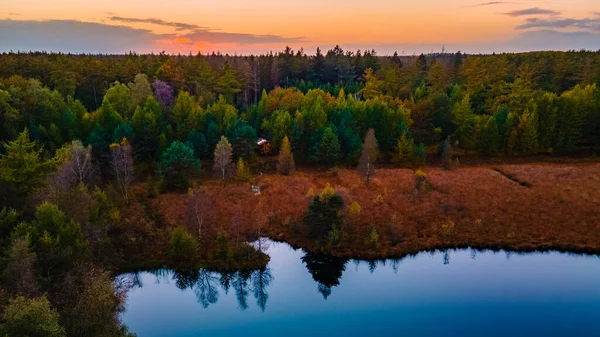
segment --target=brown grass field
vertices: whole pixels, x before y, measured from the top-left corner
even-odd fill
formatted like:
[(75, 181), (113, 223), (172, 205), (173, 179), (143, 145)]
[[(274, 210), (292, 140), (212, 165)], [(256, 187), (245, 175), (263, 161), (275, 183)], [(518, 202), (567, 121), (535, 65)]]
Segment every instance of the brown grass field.
[[(600, 253), (600, 163), (582, 163), (564, 164), (532, 163), (511, 165), (484, 165), (448, 171), (438, 168), (425, 168), (429, 185), (421, 196), (415, 192), (414, 171), (407, 169), (379, 169), (368, 187), (356, 171), (345, 169), (321, 171), (313, 170), (299, 170), (293, 176), (265, 175), (259, 178), (258, 184), (262, 190), (261, 196), (254, 196), (248, 183), (231, 182), (224, 186), (217, 180), (202, 181), (211, 199), (205, 213), (207, 221), (206, 232), (210, 237), (220, 228), (228, 230), (232, 238), (236, 231), (232, 224), (233, 213), (242, 220), (241, 231), (248, 237), (255, 236), (261, 217), (265, 224), (262, 232), (273, 239), (282, 240), (309, 251), (321, 249), (307, 237), (302, 218), (312, 198), (307, 196), (307, 191), (312, 188), (316, 195), (328, 182), (344, 198), (346, 233), (340, 246), (328, 253), (349, 258), (375, 258), (398, 257), (426, 250), (462, 247), (521, 250), (555, 250), (592, 253)], [(139, 217), (151, 237), (152, 226), (168, 228), (186, 224), (186, 194), (166, 193), (152, 199), (132, 203), (127, 211), (130, 223), (142, 224), (134, 219)], [(363, 241), (372, 225), (376, 227), (382, 245), (376, 249), (368, 248)], [(349, 215), (351, 202), (357, 202), (361, 207), (360, 215)], [(145, 184), (138, 184), (134, 189), (141, 200), (145, 197)]]

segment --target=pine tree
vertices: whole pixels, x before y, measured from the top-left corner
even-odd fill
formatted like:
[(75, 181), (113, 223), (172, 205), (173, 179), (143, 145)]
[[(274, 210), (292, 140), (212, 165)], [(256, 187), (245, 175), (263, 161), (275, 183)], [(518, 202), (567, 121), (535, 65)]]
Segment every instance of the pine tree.
[(340, 144), (338, 138), (331, 128), (327, 127), (324, 131), (321, 143), (320, 143), (318, 151), (318, 160), (323, 163), (327, 164), (331, 164), (335, 163), (340, 159), (341, 155), (341, 149)]
[(29, 194), (32, 190), (43, 185), (45, 181), (46, 175), (53, 167), (53, 162), (44, 162), (41, 158), (42, 148), (38, 148), (37, 143), (29, 140), (29, 132), (26, 128), (16, 139), (10, 142), (2, 144), (7, 154), (0, 154), (0, 179), (8, 183), (14, 187), (19, 196), (24, 197)]
[(366, 134), (365, 139), (363, 143), (361, 155), (359, 162), (358, 169), (360, 175), (366, 179), (366, 184), (368, 185), (371, 177), (375, 174), (375, 169), (374, 164), (377, 158), (378, 153), (377, 148), (377, 141), (375, 137), (374, 129), (369, 129)]
[(181, 191), (187, 190), (190, 176), (200, 169), (200, 161), (195, 157), (193, 149), (178, 141), (175, 141), (170, 145), (168, 149), (163, 152), (161, 156), (161, 172), (163, 176), (166, 187)]
[(239, 181), (246, 182), (250, 180), (251, 178), (251, 173), (247, 163), (240, 157), (237, 164), (236, 169), (236, 179)]
[(413, 163), (414, 151), (415, 147), (414, 145), (414, 141), (412, 138), (408, 138), (405, 133), (403, 133), (397, 143), (396, 152), (393, 157), (393, 161), (398, 165)]
[(482, 133), (478, 145), (478, 149), (480, 153), (487, 155), (495, 155), (499, 151), (500, 145), (500, 136), (497, 123), (496, 118), (492, 116), (488, 120)]
[(526, 111), (526, 113), (521, 116), (519, 123), (519, 127), (521, 132), (519, 139), (519, 150), (521, 153), (528, 154), (536, 153), (539, 149), (538, 134), (538, 124), (537, 115), (533, 112), (530, 113)]
[(277, 168), (280, 174), (285, 175), (290, 175), (294, 173), (295, 167), (294, 157), (292, 151), (291, 153), (291, 148), (290, 143), (286, 135), (283, 139), (280, 149), (278, 160)]

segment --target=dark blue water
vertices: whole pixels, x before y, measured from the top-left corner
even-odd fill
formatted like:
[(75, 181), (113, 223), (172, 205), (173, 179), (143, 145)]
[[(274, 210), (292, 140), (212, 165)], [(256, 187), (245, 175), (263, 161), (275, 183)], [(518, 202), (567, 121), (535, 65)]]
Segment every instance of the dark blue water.
[(350, 261), (306, 255), (303, 251), (291, 249), (287, 244), (273, 243), (268, 252), (272, 258), (266, 270), (244, 273), (221, 274), (201, 271), (180, 273), (167, 270), (137, 274), (141, 286), (130, 290), (123, 322), (140, 337), (154, 336), (380, 336), (600, 336), (600, 261), (599, 257), (554, 253), (539, 253), (521, 254), (502, 252), (478, 252), (471, 250), (454, 250), (446, 252), (424, 253), (398, 261), (389, 260), (375, 263)]

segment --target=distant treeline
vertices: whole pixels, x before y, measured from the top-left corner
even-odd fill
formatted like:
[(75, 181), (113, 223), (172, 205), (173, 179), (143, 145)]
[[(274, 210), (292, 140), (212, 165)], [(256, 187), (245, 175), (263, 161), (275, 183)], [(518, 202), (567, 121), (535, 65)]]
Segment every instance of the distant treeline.
[(268, 138), (276, 148), (287, 135), (297, 158), (302, 161), (330, 164), (357, 160), (363, 135), (373, 127), (383, 158), (404, 162), (421, 161), (423, 147), (439, 143), (450, 136), (452, 143), (463, 149), (489, 155), (537, 152), (600, 145), (600, 52), (537, 52), (517, 54), (482, 55), (444, 54), (412, 56), (377, 56), (375, 51), (349, 52), (337, 47), (311, 56), (287, 48), (281, 53), (255, 56), (203, 55), (75, 55), (40, 53), (12, 53), (0, 55), (0, 141), (13, 140), (25, 127), (49, 154), (74, 138), (93, 146), (95, 155), (105, 155), (111, 143), (127, 138), (133, 145), (137, 160), (157, 160), (170, 143), (177, 140), (188, 143), (199, 157), (211, 157), (220, 136), (225, 135), (233, 145), (235, 158), (250, 156), (257, 137)]

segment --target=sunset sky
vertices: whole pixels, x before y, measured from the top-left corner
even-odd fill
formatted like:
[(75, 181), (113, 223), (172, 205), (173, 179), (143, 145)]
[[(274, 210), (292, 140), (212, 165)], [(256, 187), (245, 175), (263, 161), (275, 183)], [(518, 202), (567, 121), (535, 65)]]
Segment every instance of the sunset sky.
[(121, 53), (131, 51), (142, 53), (165, 51), (169, 53), (190, 53), (220, 51), (224, 53), (248, 54), (282, 50), (287, 44), (294, 49), (303, 47), (307, 53), (313, 53), (318, 45), (327, 50), (337, 43), (346, 49), (376, 49), (381, 56), (397, 52), (408, 55), (423, 52), (458, 51), (473, 53), (510, 52), (535, 50), (600, 49), (600, 0), (515, 0), (511, 1), (435, 0), (406, 1), (402, 0), (253, 0), (222, 0), (218, 1), (198, 0), (102, 0), (0, 0), (0, 52), (40, 50), (82, 53)]

